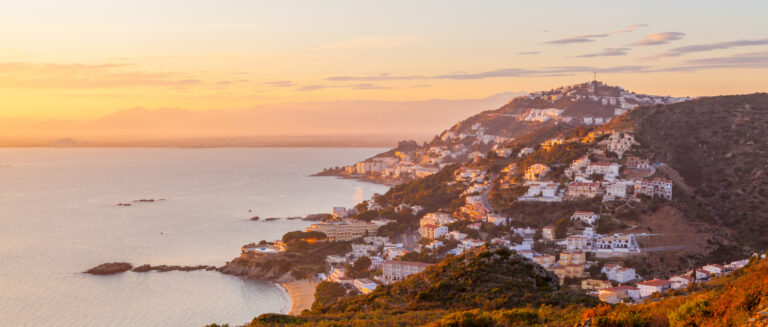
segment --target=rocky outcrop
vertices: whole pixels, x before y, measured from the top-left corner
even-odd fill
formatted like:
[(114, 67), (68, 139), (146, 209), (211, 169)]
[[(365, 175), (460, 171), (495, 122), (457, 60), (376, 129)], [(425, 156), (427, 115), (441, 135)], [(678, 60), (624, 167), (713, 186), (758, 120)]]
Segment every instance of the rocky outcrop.
[(154, 266), (146, 264), (137, 267), (132, 270), (134, 272), (145, 272), (156, 271), (160, 272), (177, 271), (196, 271), (198, 270), (213, 271), (218, 268), (214, 266), (205, 265), (189, 266), (183, 266), (171, 265), (173, 266), (163, 265)]
[(92, 268), (84, 272), (86, 273), (96, 275), (110, 275), (124, 272), (132, 269), (132, 265), (128, 263), (122, 262), (114, 262), (110, 263), (105, 263)]
[(303, 220), (308, 221), (322, 221), (329, 218), (334, 217), (330, 214), (324, 213), (320, 213), (316, 214), (310, 214), (306, 216)]
[(221, 267), (217, 269), (221, 273), (244, 277), (248, 279), (257, 279), (275, 282), (288, 282), (293, 280), (289, 273), (295, 264), (295, 259), (286, 256), (281, 253), (276, 255), (270, 255), (252, 258), (237, 258)]

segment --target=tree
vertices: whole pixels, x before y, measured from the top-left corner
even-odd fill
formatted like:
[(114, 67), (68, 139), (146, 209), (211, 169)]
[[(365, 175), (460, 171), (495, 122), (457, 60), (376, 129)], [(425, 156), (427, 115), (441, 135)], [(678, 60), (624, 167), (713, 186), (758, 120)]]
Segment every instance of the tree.
[(537, 229), (534, 234), (534, 241), (538, 241), (542, 239), (543, 237), (543, 233), (541, 229)]
[(555, 236), (555, 238), (560, 239), (565, 238), (567, 235), (567, 229), (569, 225), (569, 219), (565, 218), (560, 218), (556, 223), (554, 232)]
[(315, 300), (313, 304), (313, 307), (324, 305), (327, 305), (334, 302), (347, 294), (347, 291), (342, 284), (327, 281), (323, 281), (317, 285), (314, 296)]
[(373, 262), (366, 256), (362, 256), (355, 261), (351, 266), (348, 272), (352, 277), (356, 278), (365, 277), (369, 274), (369, 270)]

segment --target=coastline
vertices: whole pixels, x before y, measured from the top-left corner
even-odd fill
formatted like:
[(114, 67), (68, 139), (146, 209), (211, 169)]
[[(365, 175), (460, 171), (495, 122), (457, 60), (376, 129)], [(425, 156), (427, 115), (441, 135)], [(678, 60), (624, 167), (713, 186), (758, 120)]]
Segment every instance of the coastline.
[(310, 309), (314, 301), (314, 295), (317, 282), (305, 279), (295, 281), (281, 284), (279, 285), (288, 293), (291, 303), (290, 309), (287, 314), (292, 315), (299, 315), (303, 310)]

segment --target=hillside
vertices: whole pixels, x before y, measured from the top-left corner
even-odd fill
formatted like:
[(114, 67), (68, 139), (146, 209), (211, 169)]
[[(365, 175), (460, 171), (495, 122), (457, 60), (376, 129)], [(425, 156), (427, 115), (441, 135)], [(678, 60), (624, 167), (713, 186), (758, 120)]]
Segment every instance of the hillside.
[(549, 307), (548, 313), (542, 312), (542, 319), (557, 323), (561, 311), (567, 307), (574, 312), (585, 306), (592, 307), (597, 301), (583, 293), (559, 288), (556, 276), (510, 250), (502, 247), (488, 245), (458, 256), (450, 258), (402, 281), (378, 288), (373, 293), (344, 298), (329, 305), (315, 305), (311, 311), (297, 317), (270, 314), (257, 317), (249, 326), (269, 326), (275, 323), (305, 325), (377, 325), (386, 326), (402, 324), (409, 325), (428, 323), (448, 316), (457, 311), (480, 312), (470, 310), (508, 310), (510, 319), (539, 317), (538, 310), (529, 308)]
[(646, 155), (655, 162), (664, 162), (670, 169), (669, 174), (680, 190), (690, 192), (696, 205), (706, 209), (687, 212), (687, 218), (723, 226), (738, 232), (738, 240), (754, 249), (768, 249), (768, 236), (765, 232), (765, 227), (768, 222), (768, 133), (768, 94), (762, 93), (749, 95), (710, 97), (670, 105), (643, 107), (629, 113), (604, 126), (604, 130), (634, 130), (637, 139), (642, 145), (638, 153)]
[(610, 86), (597, 81), (561, 87), (547, 91), (534, 92), (514, 98), (500, 108), (481, 112), (457, 123), (436, 136), (432, 140), (421, 145), (414, 142), (402, 142), (395, 148), (349, 166), (330, 168), (318, 174), (325, 176), (343, 176), (390, 184), (402, 183), (418, 177), (437, 172), (440, 168), (448, 164), (463, 163), (485, 154), (496, 147), (511, 141), (537, 143), (553, 137), (576, 126), (596, 126), (601, 125), (622, 114), (643, 105), (668, 104), (683, 101), (687, 99), (639, 94), (629, 91), (617, 86)]
[(746, 267), (711, 282), (667, 293), (664, 299), (652, 301), (637, 305), (621, 305), (611, 306), (603, 304), (584, 313), (584, 317), (595, 327), (623, 326), (642, 326), (655, 327), (678, 326), (768, 326), (768, 260), (757, 260), (753, 258), (752, 262)]

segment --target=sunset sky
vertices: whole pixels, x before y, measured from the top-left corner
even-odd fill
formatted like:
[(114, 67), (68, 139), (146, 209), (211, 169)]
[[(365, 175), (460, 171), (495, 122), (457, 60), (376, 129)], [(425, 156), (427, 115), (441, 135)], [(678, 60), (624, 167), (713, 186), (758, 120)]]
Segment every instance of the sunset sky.
[(133, 107), (160, 108), (239, 110), (277, 104), (343, 100), (404, 101), (483, 98), (502, 92), (533, 91), (591, 80), (593, 70), (598, 72), (598, 79), (642, 93), (681, 96), (696, 96), (768, 91), (768, 1), (579, 1), (377, 1), (267, 1), (245, 0), (202, 1), (192, 0), (117, 1), (92, 0), (50, 1), (29, 0), (4, 2), (0, 15), (0, 117), (83, 120), (92, 119)]

